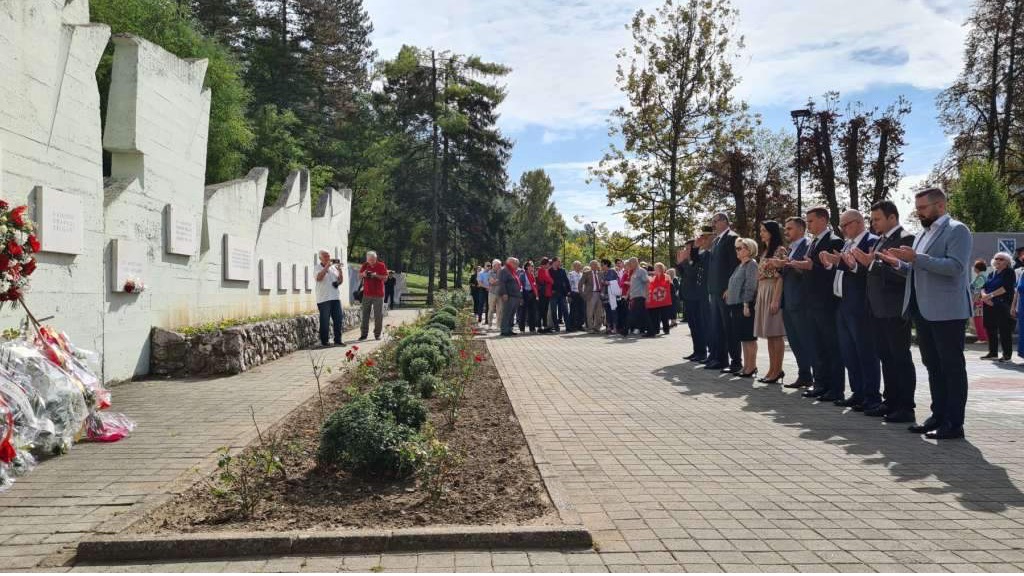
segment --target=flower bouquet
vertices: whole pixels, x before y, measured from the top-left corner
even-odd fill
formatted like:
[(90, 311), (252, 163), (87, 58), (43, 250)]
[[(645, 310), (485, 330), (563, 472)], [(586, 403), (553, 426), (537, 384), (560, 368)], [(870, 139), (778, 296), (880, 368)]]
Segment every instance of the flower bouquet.
[(143, 292), (146, 288), (144, 283), (141, 279), (133, 278), (126, 281), (123, 287), (123, 292), (130, 294), (139, 294)]
[(29, 278), (35, 270), (37, 264), (33, 254), (40, 250), (40, 244), (34, 233), (34, 223), (25, 215), (29, 207), (22, 205), (11, 209), (7, 202), (0, 200), (0, 306), (7, 302), (18, 302), (29, 286)]

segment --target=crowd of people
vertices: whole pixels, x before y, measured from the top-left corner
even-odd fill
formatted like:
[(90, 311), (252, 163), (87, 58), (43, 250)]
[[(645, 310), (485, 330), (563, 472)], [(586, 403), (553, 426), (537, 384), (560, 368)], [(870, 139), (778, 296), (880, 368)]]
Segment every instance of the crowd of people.
[[(574, 262), (567, 271), (557, 257), (521, 262), (514, 257), (480, 266), (471, 280), (475, 314), (481, 326), (499, 325), (500, 335), (581, 331), (651, 338), (670, 331), (681, 307), (689, 327), (692, 351), (685, 359), (704, 364), (704, 368), (747, 378), (756, 378), (758, 340), (765, 339), (770, 363), (760, 382), (805, 389), (802, 395), (823, 405), (841, 406), (893, 423), (911, 423), (909, 431), (940, 440), (962, 438), (967, 390), (965, 344), (967, 319), (975, 316), (978, 336), (989, 343), (989, 353), (981, 358), (1010, 362), (1014, 319), (1024, 331), (1024, 276), (1013, 271), (1024, 267), (1024, 252), (995, 254), (991, 272), (984, 261), (973, 263), (980, 272), (972, 281), (972, 235), (965, 225), (948, 216), (946, 193), (934, 187), (915, 194), (915, 209), (925, 230), (916, 236), (901, 226), (898, 207), (888, 199), (872, 205), (868, 214), (849, 209), (839, 214), (839, 234), (832, 230), (830, 210), (818, 206), (782, 222), (766, 221), (759, 225), (757, 239), (743, 238), (733, 231), (728, 216), (721, 212), (677, 253), (673, 267), (637, 260)], [(916, 367), (911, 353), (912, 325), (928, 377), (932, 414), (922, 423), (915, 422)], [(783, 359), (786, 339), (799, 367), (795, 380), (784, 383)], [(1018, 344), (1018, 354), (1024, 357), (1024, 344)]]

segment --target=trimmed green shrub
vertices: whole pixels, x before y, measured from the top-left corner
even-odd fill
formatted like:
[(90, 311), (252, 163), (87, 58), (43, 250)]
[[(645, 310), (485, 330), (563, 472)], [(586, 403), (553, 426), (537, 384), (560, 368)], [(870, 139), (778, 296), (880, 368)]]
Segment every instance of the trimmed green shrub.
[(454, 317), (457, 317), (459, 312), (458, 308), (449, 304), (441, 308), (436, 312), (444, 312)]
[(447, 326), (449, 329), (454, 330), (457, 324), (456, 316), (441, 312), (439, 312), (434, 314), (427, 324), (441, 324)]
[(442, 383), (441, 379), (437, 375), (427, 373), (420, 375), (418, 383), (419, 391), (422, 398), (427, 399), (432, 398), (436, 390), (439, 389)]
[(335, 465), (345, 470), (362, 475), (398, 477), (405, 476), (414, 471), (414, 462), (401, 449), (404, 443), (416, 438), (416, 431), (410, 427), (397, 424), (391, 413), (383, 413), (368, 396), (359, 396), (330, 416), (323, 426), (318, 456), (319, 464)]
[(442, 335), (446, 337), (450, 337), (452, 331), (447, 325), (431, 321), (425, 326), (424, 330), (432, 330), (439, 331)]
[(383, 383), (368, 394), (380, 412), (391, 414), (397, 424), (406, 426), (418, 431), (427, 418), (427, 409), (417, 395), (413, 395), (413, 390), (407, 381), (398, 380)]
[(456, 352), (454, 347), (448, 334), (441, 329), (433, 329), (433, 327), (429, 327), (415, 331), (401, 340), (395, 348), (395, 355), (400, 361), (405, 351), (405, 350), (416, 345), (425, 343), (435, 346), (447, 360), (453, 360)]
[(419, 383), (425, 375), (433, 375), (433, 369), (429, 360), (421, 357), (414, 357), (409, 363), (406, 368), (402, 370), (402, 376), (411, 382)]

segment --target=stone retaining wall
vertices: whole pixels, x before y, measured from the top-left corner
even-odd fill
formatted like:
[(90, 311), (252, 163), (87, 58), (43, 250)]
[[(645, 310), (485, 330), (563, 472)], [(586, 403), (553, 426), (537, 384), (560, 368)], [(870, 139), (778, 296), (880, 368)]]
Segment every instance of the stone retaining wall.
[[(269, 320), (190, 336), (177, 332), (154, 327), (151, 334), (150, 374), (155, 376), (194, 377), (240, 373), (298, 350), (312, 348), (319, 344), (319, 318), (316, 313), (292, 318)], [(358, 326), (361, 318), (360, 308), (347, 306), (344, 310), (344, 328), (348, 330)]]

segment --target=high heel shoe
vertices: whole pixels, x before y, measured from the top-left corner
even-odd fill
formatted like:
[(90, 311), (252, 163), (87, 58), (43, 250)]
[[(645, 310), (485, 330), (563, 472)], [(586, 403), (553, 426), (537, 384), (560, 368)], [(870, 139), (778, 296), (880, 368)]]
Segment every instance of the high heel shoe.
[(759, 371), (755, 368), (754, 370), (748, 373), (743, 373), (745, 372), (739, 371), (735, 372), (735, 375), (742, 378), (753, 378), (758, 372)]
[(758, 379), (758, 382), (769, 384), (778, 384), (785, 376), (785, 372), (781, 372), (778, 376), (772, 379), (769, 379), (765, 377)]

